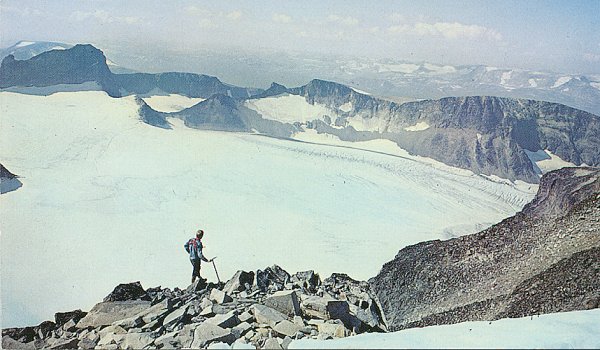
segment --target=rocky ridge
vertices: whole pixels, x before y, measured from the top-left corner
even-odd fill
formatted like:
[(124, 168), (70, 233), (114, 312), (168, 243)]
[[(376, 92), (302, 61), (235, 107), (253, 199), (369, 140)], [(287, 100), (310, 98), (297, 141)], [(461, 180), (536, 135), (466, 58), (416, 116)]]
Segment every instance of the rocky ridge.
[(248, 272), (238, 271), (227, 283), (215, 284), (198, 280), (185, 290), (156, 287), (145, 289), (137, 282), (119, 285), (100, 303), (96, 304), (89, 312), (77, 310), (55, 314), (54, 321), (45, 321), (34, 327), (3, 329), (2, 347), (6, 349), (58, 349), (79, 348), (84, 349), (205, 348), (214, 343), (239, 343), (250, 344), (256, 348), (285, 349), (293, 339), (309, 338), (318, 339), (331, 339), (364, 332), (381, 332), (387, 329), (373, 292), (368, 283), (354, 280), (344, 274), (334, 274), (321, 282), (319, 275), (310, 270), (291, 275), (275, 265), (262, 270)]
[(506, 317), (520, 317), (535, 314), (596, 308), (600, 300), (600, 264), (600, 170), (593, 168), (566, 168), (545, 174), (536, 198), (519, 213), (479, 233), (448, 240), (423, 242), (400, 250), (394, 260), (385, 264), (377, 276), (369, 280), (378, 297), (391, 330), (468, 321), (493, 320)]

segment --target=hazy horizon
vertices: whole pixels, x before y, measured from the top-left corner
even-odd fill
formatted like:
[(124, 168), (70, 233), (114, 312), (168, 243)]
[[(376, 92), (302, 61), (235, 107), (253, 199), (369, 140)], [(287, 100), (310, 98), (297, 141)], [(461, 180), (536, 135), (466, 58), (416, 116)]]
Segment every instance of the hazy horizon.
[(119, 2), (113, 0), (44, 2), (4, 0), (0, 5), (0, 46), (6, 47), (22, 40), (96, 44), (102, 48), (126, 47), (129, 55), (139, 55), (144, 51), (156, 49), (184, 54), (191, 54), (208, 50), (239, 52), (269, 52), (304, 53), (312, 55), (404, 60), (411, 62), (425, 61), (442, 64), (463, 65), (479, 64), (507, 68), (548, 71), (573, 74), (600, 74), (600, 1), (530, 1), (526, 2), (508, 1), (497, 3), (472, 1), (413, 3), (405, 1), (381, 1), (374, 3), (354, 1), (320, 3), (311, 0), (301, 3), (266, 1), (248, 3), (239, 1), (218, 2), (180, 1), (166, 3), (141, 1)]

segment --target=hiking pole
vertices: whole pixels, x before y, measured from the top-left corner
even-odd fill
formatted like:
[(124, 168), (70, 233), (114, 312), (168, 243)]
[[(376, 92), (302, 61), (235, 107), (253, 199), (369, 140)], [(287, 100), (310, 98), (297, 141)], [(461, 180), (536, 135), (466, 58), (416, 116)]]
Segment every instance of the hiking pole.
[(216, 267), (214, 260), (215, 259), (217, 258), (215, 256), (212, 260), (212, 262), (215, 272), (216, 276), (218, 280), (218, 284), (221, 285), (221, 283)]

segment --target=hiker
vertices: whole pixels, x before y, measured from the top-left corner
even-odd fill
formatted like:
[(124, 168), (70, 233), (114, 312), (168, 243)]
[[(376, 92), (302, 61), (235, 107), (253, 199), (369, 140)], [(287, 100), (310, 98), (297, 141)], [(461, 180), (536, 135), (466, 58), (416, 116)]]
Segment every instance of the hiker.
[(191, 238), (184, 246), (185, 250), (189, 253), (190, 257), (190, 261), (193, 267), (192, 278), (192, 285), (195, 281), (196, 277), (202, 280), (206, 280), (200, 277), (200, 273), (201, 261), (210, 262), (214, 259), (207, 260), (204, 256), (202, 252), (203, 245), (201, 240), (205, 232), (201, 229), (197, 231), (195, 238)]

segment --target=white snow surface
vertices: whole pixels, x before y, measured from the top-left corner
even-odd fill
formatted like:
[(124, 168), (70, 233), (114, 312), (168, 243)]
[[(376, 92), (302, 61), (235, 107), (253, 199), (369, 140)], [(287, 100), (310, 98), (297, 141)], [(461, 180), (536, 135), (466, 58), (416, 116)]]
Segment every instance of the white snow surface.
[(538, 172), (540, 174), (544, 174), (550, 171), (556, 170), (565, 167), (575, 167), (578, 166), (571, 162), (565, 161), (558, 156), (554, 154), (549, 150), (540, 150), (533, 152), (526, 150), (525, 151), (528, 157)]
[(358, 89), (354, 87), (349, 87), (356, 92), (357, 92), (361, 94), (367, 95), (371, 95), (371, 93)]
[(405, 131), (422, 131), (427, 129), (430, 127), (428, 123), (423, 121), (424, 122), (419, 122), (414, 125), (407, 127), (404, 128)]
[(260, 114), (266, 119), (279, 121), (284, 123), (305, 122), (317, 119), (321, 120), (326, 115), (335, 120), (336, 113), (327, 107), (317, 104), (309, 104), (305, 97), (297, 95), (284, 93), (280, 95), (258, 99), (254, 99), (245, 101), (244, 105)]
[(182, 95), (176, 94), (169, 94), (167, 95), (154, 95), (147, 97), (142, 98), (150, 107), (157, 111), (170, 113), (171, 112), (177, 112), (190, 107), (196, 104), (205, 100), (206, 99), (200, 98), (193, 98)]
[(600, 82), (591, 82), (590, 84), (592, 87), (597, 89), (600, 90)]
[(420, 68), (420, 65), (414, 64), (385, 64), (377, 63), (379, 72), (397, 72), (402, 73), (409, 74), (414, 72)]
[(491, 322), (485, 321), (467, 322), (450, 325), (446, 325), (407, 329), (391, 333), (372, 333), (325, 341), (311, 340), (295, 340), (290, 344), (289, 349), (368, 349), (435, 348), (449, 349), (454, 348), (490, 348), (515, 349), (519, 348), (540, 349), (600, 349), (600, 308), (591, 310), (576, 311), (510, 319), (503, 319)]
[[(85, 92), (59, 92), (47, 97), (1, 92), (0, 160), (10, 171), (21, 176), (22, 188), (1, 196), (2, 327), (32, 325), (51, 318), (56, 312), (90, 308), (120, 283), (141, 281), (144, 287), (187, 287), (192, 269), (182, 245), (199, 227), (207, 231), (204, 240), (207, 257), (218, 256), (216, 263), (220, 277), (227, 280), (237, 269), (254, 270), (277, 264), (292, 273), (313, 268), (325, 278), (333, 272), (344, 272), (359, 280), (371, 277), (404, 246), (422, 241), (474, 232), (513, 214), (533, 197), (534, 188), (524, 191), (511, 184), (495, 182), (463, 170), (426, 163), (424, 159), (404, 157), (396, 145), (388, 141), (333, 146), (275, 139), (253, 134), (194, 130), (177, 125), (170, 131), (141, 123), (135, 97), (111, 98), (101, 91)], [(207, 266), (201, 271), (209, 280), (217, 281), (213, 270)]]
[(558, 78), (554, 84), (551, 88), (556, 88), (564, 84), (565, 84), (571, 80), (572, 78), (567, 76), (563, 76), (563, 77)]
[(423, 63), (423, 67), (437, 74), (445, 74), (454, 73), (457, 71), (455, 67), (447, 65), (441, 66), (428, 63)]
[(528, 82), (530, 86), (536, 88), (534, 87), (538, 87), (538, 85), (535, 79), (531, 78), (528, 81)]
[(512, 71), (502, 72), (500, 84), (503, 85), (507, 85), (508, 81), (510, 80), (512, 75)]
[(343, 112), (349, 112), (353, 109), (352, 102), (349, 101), (339, 106), (338, 109), (342, 111)]
[(19, 43), (14, 46), (17, 47), (22, 47), (29, 46), (35, 44), (35, 42), (27, 41), (20, 41)]

